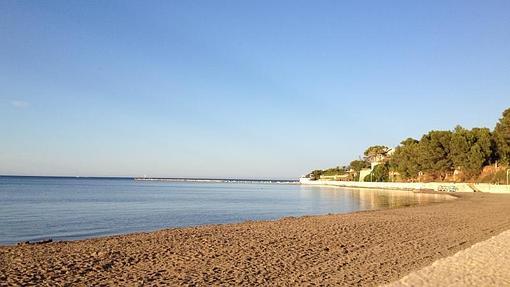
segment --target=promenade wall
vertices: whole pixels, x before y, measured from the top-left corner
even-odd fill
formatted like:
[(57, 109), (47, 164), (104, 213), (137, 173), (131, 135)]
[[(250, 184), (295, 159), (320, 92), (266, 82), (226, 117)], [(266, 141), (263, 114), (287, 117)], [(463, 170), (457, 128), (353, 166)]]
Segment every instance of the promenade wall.
[(328, 185), (345, 187), (360, 188), (388, 189), (405, 190), (430, 190), (439, 191), (462, 192), (473, 192), (477, 191), (480, 192), (503, 193), (510, 193), (510, 185), (477, 184), (461, 183), (430, 182), (426, 183), (414, 183), (392, 182), (366, 182), (344, 181), (316, 180), (311, 180), (307, 178), (301, 178), (299, 183), (310, 185)]
[(477, 191), (495, 193), (510, 193), (510, 185), (497, 185), (491, 184), (482, 183), (478, 184), (474, 184), (475, 189), (477, 189)]

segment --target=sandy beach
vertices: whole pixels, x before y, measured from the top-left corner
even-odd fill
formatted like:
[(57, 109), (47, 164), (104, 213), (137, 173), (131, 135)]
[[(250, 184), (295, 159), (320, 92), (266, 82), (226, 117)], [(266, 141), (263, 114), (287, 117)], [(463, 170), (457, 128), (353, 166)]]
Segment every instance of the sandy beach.
[(275, 286), (322, 285), (350, 286), (354, 285), (371, 286), (392, 282), (441, 258), (449, 256), (478, 242), (485, 240), (510, 228), (510, 195), (486, 194), (475, 193), (471, 194), (456, 194), (459, 199), (428, 205), (346, 214), (284, 218), (279, 220), (171, 229), (152, 232), (68, 242), (57, 242), (38, 245), (0, 246), (0, 285), (35, 285), (40, 286), (73, 285), (111, 285), (234, 286), (270, 285)]

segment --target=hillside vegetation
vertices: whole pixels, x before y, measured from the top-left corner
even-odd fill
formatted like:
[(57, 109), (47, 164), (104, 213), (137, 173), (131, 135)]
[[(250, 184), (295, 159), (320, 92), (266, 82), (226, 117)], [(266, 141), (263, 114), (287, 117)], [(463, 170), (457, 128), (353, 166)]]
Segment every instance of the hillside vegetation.
[(342, 175), (349, 174), (348, 180), (358, 180), (360, 171), (370, 167), (371, 163), (376, 162), (377, 164), (369, 176), (364, 177), (365, 181), (460, 181), (502, 183), (506, 183), (506, 170), (510, 162), (510, 107), (504, 111), (494, 129), (482, 128), (465, 129), (459, 125), (452, 130), (432, 130), (425, 134), (419, 139), (408, 138), (404, 140), (394, 150), (382, 145), (373, 145), (366, 150), (362, 159), (353, 161), (347, 166), (332, 168), (324, 170), (316, 170), (307, 175), (315, 180), (323, 176)]

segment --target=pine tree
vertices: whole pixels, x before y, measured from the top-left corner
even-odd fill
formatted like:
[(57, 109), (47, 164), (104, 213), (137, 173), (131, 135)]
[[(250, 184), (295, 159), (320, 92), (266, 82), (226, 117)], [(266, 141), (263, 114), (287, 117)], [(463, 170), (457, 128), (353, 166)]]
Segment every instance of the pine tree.
[(499, 160), (507, 164), (510, 164), (510, 107), (503, 112), (502, 116), (496, 126), (494, 132), (494, 139), (496, 143), (497, 147), (497, 156)]

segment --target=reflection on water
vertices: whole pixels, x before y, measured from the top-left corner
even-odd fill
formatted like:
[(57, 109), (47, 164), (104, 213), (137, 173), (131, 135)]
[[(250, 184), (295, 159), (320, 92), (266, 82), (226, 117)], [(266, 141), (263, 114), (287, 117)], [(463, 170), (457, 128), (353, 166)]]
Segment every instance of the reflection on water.
[(367, 189), (361, 188), (326, 187), (324, 186), (310, 186), (302, 185), (300, 195), (305, 198), (315, 198), (317, 204), (323, 204), (328, 203), (335, 206), (342, 204), (345, 210), (353, 211), (358, 210), (371, 210), (387, 208), (395, 208), (440, 202), (455, 199), (452, 196), (444, 194), (422, 193), (416, 193), (412, 191), (398, 190)]

